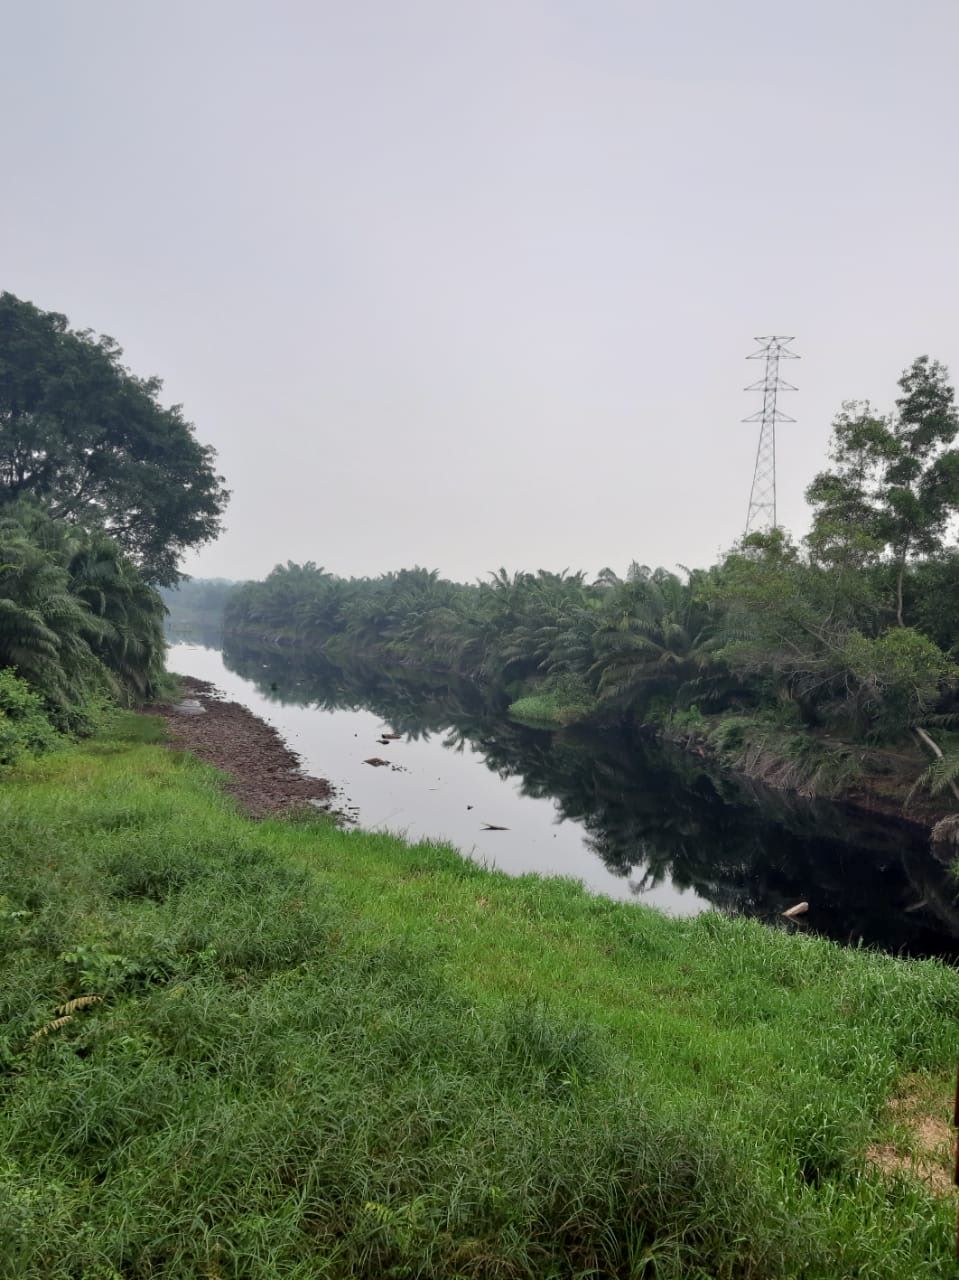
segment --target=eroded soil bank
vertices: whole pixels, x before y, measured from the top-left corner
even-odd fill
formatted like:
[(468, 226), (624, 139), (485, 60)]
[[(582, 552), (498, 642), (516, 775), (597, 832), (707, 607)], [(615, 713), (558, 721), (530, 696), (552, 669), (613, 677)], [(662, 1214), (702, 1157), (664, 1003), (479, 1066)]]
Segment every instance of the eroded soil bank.
[(277, 731), (239, 703), (225, 700), (211, 683), (191, 677), (180, 676), (183, 702), (158, 706), (152, 711), (164, 719), (174, 746), (191, 752), (227, 775), (224, 785), (250, 816), (262, 817), (308, 806), (330, 807), (334, 792), (328, 781), (303, 774), (299, 757), (287, 745)]

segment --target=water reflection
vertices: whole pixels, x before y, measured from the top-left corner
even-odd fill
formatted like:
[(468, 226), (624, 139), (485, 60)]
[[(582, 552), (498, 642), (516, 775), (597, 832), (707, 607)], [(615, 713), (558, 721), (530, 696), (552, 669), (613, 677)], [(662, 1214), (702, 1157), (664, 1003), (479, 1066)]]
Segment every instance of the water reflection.
[(617, 730), (599, 733), (547, 732), (513, 724), (503, 717), (504, 705), (487, 693), (437, 675), (340, 667), (283, 651), (254, 649), (231, 643), (223, 649), (226, 667), (253, 683), (261, 694), (279, 704), (371, 711), (413, 742), (439, 735), (448, 750), (477, 750), (489, 769), (504, 779), (520, 777), (523, 795), (552, 799), (561, 817), (580, 824), (588, 850), (617, 876), (628, 877), (639, 892), (665, 882), (690, 891), (720, 909), (771, 919), (799, 900), (811, 902), (807, 926), (846, 943), (861, 943), (914, 954), (959, 955), (959, 906), (950, 873), (930, 854), (926, 840), (891, 822), (854, 815), (834, 805), (813, 804), (715, 775), (703, 761)]

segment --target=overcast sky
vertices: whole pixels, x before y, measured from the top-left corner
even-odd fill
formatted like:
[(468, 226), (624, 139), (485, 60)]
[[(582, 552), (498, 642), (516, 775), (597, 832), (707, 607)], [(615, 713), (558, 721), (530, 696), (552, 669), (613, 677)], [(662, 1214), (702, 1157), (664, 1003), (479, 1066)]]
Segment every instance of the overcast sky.
[(823, 460), (831, 417), (845, 398), (892, 404), (901, 368), (925, 351), (959, 371), (959, 77), (959, 0), (811, 0), (781, 5), (740, 0), (58, 0), (0, 1), (0, 287), (119, 340), (134, 371), (163, 377), (165, 401), (182, 403), (234, 492), (225, 534), (185, 565), (198, 576), (258, 577), (284, 559), (312, 559), (346, 575), (420, 564), (466, 579), (502, 565), (512, 569), (709, 563), (743, 531), (758, 430), (739, 421), (760, 406), (743, 388), (760, 370), (746, 361), (756, 334), (792, 334), (802, 358), (784, 372), (800, 389), (785, 406), (799, 421), (779, 432), (780, 520), (799, 534), (806, 528), (802, 490)]

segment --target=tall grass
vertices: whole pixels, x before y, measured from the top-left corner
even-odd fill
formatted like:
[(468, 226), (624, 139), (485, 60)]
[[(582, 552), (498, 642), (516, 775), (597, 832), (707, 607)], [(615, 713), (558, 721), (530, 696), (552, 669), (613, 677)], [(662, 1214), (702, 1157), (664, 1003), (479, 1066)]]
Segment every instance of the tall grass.
[(253, 824), (236, 815), (206, 768), (149, 743), (152, 722), (125, 717), (108, 738), (33, 761), (0, 786), (0, 1095), (0, 1275), (25, 1278), (272, 1277), (930, 1277), (950, 1275), (950, 1208), (911, 1181), (870, 1174), (862, 1156), (897, 1077), (906, 1072), (942, 1073), (955, 1056), (959, 976), (937, 964), (899, 961), (710, 915), (688, 923), (589, 896), (570, 883), (483, 872), (448, 849), (337, 829), (322, 820)]

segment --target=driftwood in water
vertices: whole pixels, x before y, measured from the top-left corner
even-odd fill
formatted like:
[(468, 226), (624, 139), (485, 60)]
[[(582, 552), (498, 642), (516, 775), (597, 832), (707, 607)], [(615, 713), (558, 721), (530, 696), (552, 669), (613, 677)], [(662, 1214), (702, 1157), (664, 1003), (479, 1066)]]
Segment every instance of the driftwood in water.
[(801, 901), (790, 908), (782, 912), (783, 918), (793, 919), (808, 912), (809, 908), (809, 903), (805, 901)]

